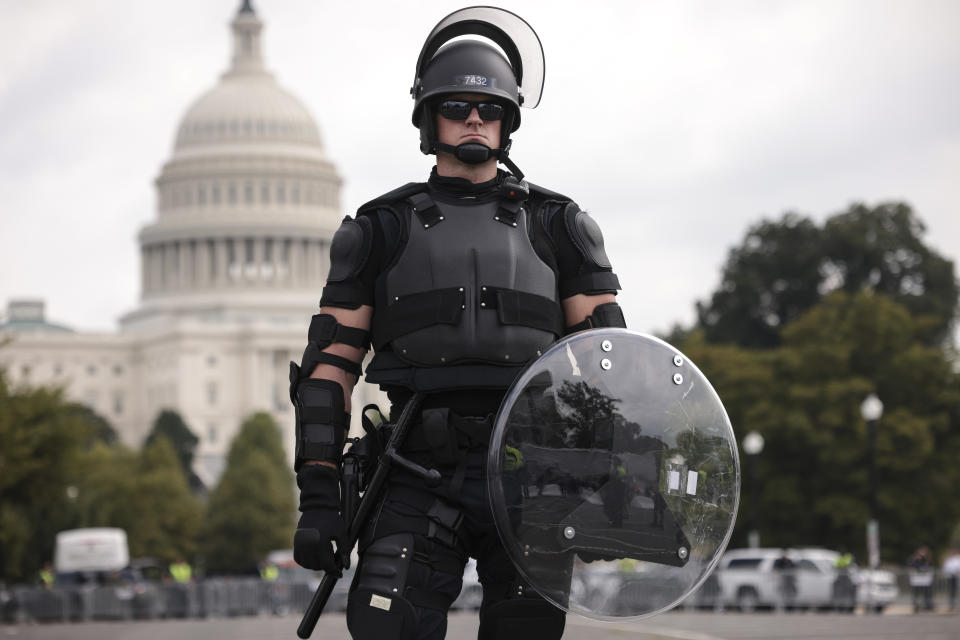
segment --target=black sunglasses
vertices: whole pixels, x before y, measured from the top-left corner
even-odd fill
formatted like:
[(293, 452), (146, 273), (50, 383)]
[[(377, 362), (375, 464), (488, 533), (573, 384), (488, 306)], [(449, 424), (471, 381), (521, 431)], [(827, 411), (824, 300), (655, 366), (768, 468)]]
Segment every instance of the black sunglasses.
[(497, 121), (502, 119), (506, 110), (502, 104), (489, 102), (476, 102), (461, 100), (444, 100), (439, 105), (438, 112), (445, 118), (451, 120), (462, 121), (467, 119), (474, 108), (477, 108), (479, 117), (485, 121)]

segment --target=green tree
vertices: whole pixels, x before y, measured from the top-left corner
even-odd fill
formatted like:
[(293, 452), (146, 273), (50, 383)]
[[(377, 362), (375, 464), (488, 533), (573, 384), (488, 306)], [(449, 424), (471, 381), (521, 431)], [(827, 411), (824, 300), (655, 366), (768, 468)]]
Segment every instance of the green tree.
[[(954, 462), (960, 457), (960, 378), (946, 352), (926, 344), (928, 324), (886, 296), (863, 291), (853, 296), (839, 290), (783, 328), (780, 348), (762, 350), (709, 344), (695, 331), (682, 347), (713, 383), (728, 410), (737, 434), (757, 430), (767, 442), (758, 462), (758, 505), (750, 504), (751, 490), (742, 493), (741, 515), (758, 509), (764, 543), (779, 546), (810, 544), (863, 549), (865, 523), (870, 517), (866, 427), (858, 406), (873, 391), (885, 402), (885, 412), (878, 426), (877, 459), (879, 474), (878, 508), (884, 557), (898, 562), (921, 542), (935, 547), (947, 543), (951, 527), (960, 517), (960, 507), (951, 496), (960, 482), (960, 470)], [(744, 543), (746, 518), (741, 517), (734, 541)]]
[(861, 204), (851, 205), (846, 211), (831, 216), (820, 229), (808, 218), (791, 213), (774, 222), (764, 220), (749, 229), (741, 245), (731, 250), (723, 269), (720, 285), (708, 302), (697, 303), (698, 324), (709, 342), (737, 344), (748, 347), (771, 348), (780, 344), (782, 329), (832, 291), (843, 290), (853, 294), (864, 288), (883, 293), (907, 308), (918, 319), (918, 337), (926, 344), (940, 344), (947, 336), (957, 309), (958, 289), (952, 263), (924, 244), (925, 227), (906, 202), (890, 202), (871, 207)]
[(952, 262), (939, 255), (921, 240), (927, 229), (908, 204), (900, 202), (890, 202), (871, 208), (859, 203), (851, 205), (847, 211), (833, 216), (826, 221), (823, 232), (824, 282), (831, 289), (840, 288), (852, 294), (864, 288), (884, 294), (908, 309), (915, 318), (923, 320), (923, 324), (916, 327), (918, 337), (928, 344), (937, 344), (947, 337), (953, 319), (957, 313), (958, 289)]
[(80, 417), (70, 404), (64, 401), (62, 390), (54, 388), (11, 387), (4, 370), (0, 369), (0, 578), (11, 581), (31, 580), (44, 563), (52, 559), (55, 533), (72, 525), (70, 505), (67, 490), (70, 485), (77, 454), (94, 435), (90, 422)]
[(245, 420), (230, 447), (226, 468), (217, 485), (210, 494), (206, 522), (207, 527), (203, 545), (208, 570), (218, 573), (235, 573), (248, 571), (271, 550), (289, 547), (292, 541), (295, 512), (293, 473), (281, 442), (280, 431), (270, 414), (256, 413)]
[(190, 487), (196, 492), (203, 488), (202, 482), (193, 470), (193, 462), (196, 446), (200, 441), (184, 421), (178, 412), (168, 409), (163, 409), (157, 416), (145, 442), (145, 446), (149, 446), (157, 439), (161, 437), (166, 438), (172, 446), (180, 463), (181, 467)]
[(863, 538), (863, 525), (869, 517), (869, 484), (867, 457), (867, 428), (860, 414), (860, 403), (869, 392), (876, 392), (886, 407), (877, 429), (878, 511), (884, 553), (899, 561), (922, 542), (934, 547), (947, 541), (951, 525), (960, 515), (960, 505), (950, 497), (960, 483), (960, 414), (960, 379), (945, 351), (926, 344), (929, 325), (886, 296), (863, 291), (853, 296), (838, 291), (784, 331), (784, 366), (780, 375), (790, 382), (790, 399), (805, 418), (806, 431), (799, 435), (807, 455), (803, 465), (793, 456), (795, 474), (805, 474), (803, 503), (811, 523), (835, 534), (851, 549)]
[(89, 443), (91, 445), (95, 442), (100, 442), (110, 445), (115, 445), (120, 441), (117, 432), (108, 420), (86, 405), (75, 403), (68, 404), (68, 410), (74, 413), (77, 419), (86, 423), (89, 425), (88, 430), (93, 434)]
[(95, 446), (78, 460), (77, 497), (78, 526), (110, 526), (122, 528), (127, 532), (131, 555), (153, 557), (169, 563), (179, 557), (190, 557), (195, 554), (202, 521), (202, 506), (190, 491), (175, 452), (166, 438), (159, 438), (138, 453), (121, 446), (109, 447), (102, 444)]
[(762, 221), (749, 229), (741, 245), (731, 250), (723, 269), (720, 287), (713, 293), (709, 304), (697, 303), (698, 322), (710, 342), (729, 342), (752, 347), (772, 347), (778, 345), (780, 328), (819, 300), (818, 284), (820, 280), (819, 271), (823, 260), (822, 233), (810, 219), (794, 213), (787, 213), (778, 222)]

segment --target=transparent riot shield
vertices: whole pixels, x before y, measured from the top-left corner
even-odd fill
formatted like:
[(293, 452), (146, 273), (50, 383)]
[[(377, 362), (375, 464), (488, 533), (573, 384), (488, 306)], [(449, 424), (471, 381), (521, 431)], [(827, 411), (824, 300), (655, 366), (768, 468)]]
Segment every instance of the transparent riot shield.
[(488, 483), (495, 522), (506, 549), (525, 580), (549, 601), (566, 611), (597, 619), (641, 618), (665, 611), (694, 591), (711, 573), (732, 533), (739, 497), (739, 462), (733, 429), (718, 396), (703, 374), (683, 354), (659, 339), (624, 329), (598, 329), (575, 334), (557, 343), (523, 372), (506, 395), (494, 428), (488, 464)]

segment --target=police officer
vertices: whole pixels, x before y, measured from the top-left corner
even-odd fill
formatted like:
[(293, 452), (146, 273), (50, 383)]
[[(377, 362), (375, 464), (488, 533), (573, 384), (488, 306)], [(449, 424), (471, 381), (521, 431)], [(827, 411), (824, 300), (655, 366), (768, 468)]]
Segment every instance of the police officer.
[(189, 584), (192, 579), (192, 568), (183, 558), (179, 558), (169, 566), (169, 573), (177, 584)]
[[(338, 468), (349, 422), (351, 392), (361, 373), (360, 364), (370, 343), (375, 351), (365, 376), (388, 393), (394, 419), (414, 392), (427, 393), (420, 412), (401, 450), (407, 457), (443, 473), (439, 487), (428, 487), (423, 480), (394, 466), (384, 495), (358, 541), (360, 558), (349, 596), (347, 623), (353, 638), (443, 638), (447, 611), (458, 595), (467, 558), (475, 557), (483, 592), (479, 638), (560, 638), (565, 614), (527, 587), (505, 552), (491, 518), (484, 478), (486, 453), (492, 421), (507, 388), (523, 367), (564, 334), (594, 327), (626, 326), (614, 294), (619, 288), (596, 223), (569, 198), (526, 182), (509, 157), (510, 135), (520, 127), (520, 105), (535, 106), (542, 86), (542, 62), (529, 54), (540, 47), (536, 35), (518, 15), (488, 7), (474, 7), (450, 14), (426, 39), (417, 68), (412, 119), (420, 133), (422, 153), (437, 155), (428, 182), (407, 184), (362, 206), (354, 218), (346, 217), (332, 242), (329, 275), (300, 366), (292, 365), (291, 396), (297, 411), (296, 469), (301, 513), (294, 545), (295, 559), (308, 569), (338, 570), (347, 530), (340, 511)], [(512, 172), (497, 169), (503, 162)]]

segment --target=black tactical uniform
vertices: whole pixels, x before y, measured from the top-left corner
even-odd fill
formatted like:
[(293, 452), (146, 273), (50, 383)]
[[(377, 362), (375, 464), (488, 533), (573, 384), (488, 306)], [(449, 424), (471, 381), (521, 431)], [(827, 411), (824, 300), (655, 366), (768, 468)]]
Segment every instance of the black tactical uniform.
[[(297, 409), (297, 463), (302, 515), (294, 545), (298, 562), (313, 569), (338, 566), (327, 539), (343, 540), (334, 467), (302, 463), (311, 460), (339, 463), (344, 441), (343, 428), (348, 424), (339, 383), (308, 377), (319, 362), (359, 375), (357, 364), (324, 350), (336, 341), (363, 349), (370, 341), (375, 353), (366, 370), (366, 380), (387, 391), (394, 420), (414, 391), (428, 394), (400, 451), (415, 462), (442, 472), (441, 485), (430, 489), (423, 480), (392, 466), (385, 493), (359, 540), (360, 560), (351, 589), (346, 622), (355, 638), (443, 638), (447, 610), (460, 592), (462, 572), (468, 557), (475, 557), (484, 595), (480, 616), (480, 638), (560, 638), (565, 615), (523, 584), (505, 551), (492, 522), (484, 478), (487, 447), (493, 418), (509, 385), (526, 365), (566, 332), (598, 326), (625, 326), (617, 303), (598, 304), (584, 322), (566, 329), (560, 301), (573, 295), (614, 293), (619, 289), (595, 222), (567, 197), (529, 184), (504, 171), (486, 184), (439, 176), (435, 168), (427, 183), (411, 183), (362, 206), (354, 218), (345, 218), (331, 245), (331, 266), (321, 308), (374, 309), (370, 333), (340, 324), (331, 314), (315, 315), (301, 367), (293, 366), (291, 397)], [(510, 133), (519, 126), (522, 96), (519, 51), (503, 30), (487, 20), (494, 8), (467, 9), (465, 21), (443, 20), (425, 43), (412, 92), (416, 102), (412, 121), (420, 130), (423, 153), (449, 152), (466, 164), (479, 164), (495, 157), (519, 173), (507, 156)], [(469, 143), (456, 148), (438, 143), (434, 129), (437, 104), (446, 95), (464, 92), (485, 94), (505, 104), (500, 149)], [(510, 62), (491, 46), (475, 41), (444, 42), (466, 33), (479, 33), (500, 45)]]
[[(377, 630), (400, 625), (416, 625), (422, 637), (443, 637), (446, 610), (460, 592), (462, 570), (468, 557), (475, 557), (484, 593), (480, 635), (488, 634), (486, 613), (499, 603), (514, 633), (521, 624), (530, 637), (560, 637), (564, 614), (533, 592), (526, 592), (501, 544), (491, 519), (484, 478), (486, 452), (492, 419), (508, 386), (526, 362), (535, 358), (565, 331), (559, 300), (573, 295), (615, 292), (620, 287), (602, 250), (594, 223), (567, 197), (533, 186), (523, 198), (504, 172), (488, 183), (474, 184), (462, 179), (438, 177), (435, 170), (427, 184), (410, 184), (361, 207), (355, 220), (345, 220), (346, 233), (365, 239), (349, 241), (370, 253), (353, 259), (354, 270), (332, 273), (320, 306), (373, 305), (372, 343), (376, 352), (366, 372), (366, 381), (380, 384), (389, 394), (394, 419), (414, 390), (428, 392), (421, 416), (401, 450), (415, 461), (442, 471), (443, 483), (429, 490), (421, 479), (396, 469), (383, 502), (360, 540), (361, 558), (351, 596), (347, 622), (357, 637), (374, 637)], [(377, 595), (403, 594), (385, 611)]]

